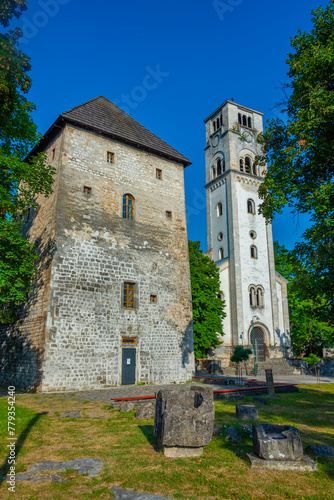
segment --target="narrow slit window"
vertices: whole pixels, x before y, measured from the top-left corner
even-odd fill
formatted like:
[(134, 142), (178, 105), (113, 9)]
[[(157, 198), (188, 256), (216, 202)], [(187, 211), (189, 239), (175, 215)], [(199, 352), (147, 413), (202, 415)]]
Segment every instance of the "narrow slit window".
[(224, 257), (224, 253), (223, 248), (219, 248), (219, 260), (222, 260)]
[(52, 151), (52, 160), (56, 159), (55, 158), (55, 147)]
[(221, 175), (222, 172), (221, 159), (218, 159), (217, 162), (217, 176)]
[(243, 159), (240, 159), (239, 164), (240, 162), (240, 171), (243, 172), (244, 170), (244, 163)]
[(123, 300), (123, 304), (124, 308), (129, 309), (134, 309), (135, 307), (135, 283), (126, 282), (124, 283)]
[(113, 152), (109, 152), (108, 150), (107, 155), (107, 162), (112, 163), (114, 163), (114, 154)]
[(256, 246), (252, 245), (250, 248), (251, 258), (256, 259), (258, 258), (257, 251), (257, 250)]
[(172, 212), (170, 211), (166, 211), (166, 218), (171, 219), (172, 217)]
[(156, 178), (160, 180), (162, 180), (162, 170), (160, 169), (156, 169)]
[(241, 113), (238, 113), (238, 124), (241, 124), (242, 120), (241, 115)]
[(83, 189), (84, 194), (91, 195), (92, 192), (92, 188), (87, 186), (84, 186)]
[(216, 168), (214, 167), (212, 167), (212, 179), (215, 179), (216, 175)]
[(247, 202), (247, 209), (248, 213), (249, 213), (254, 215), (255, 213), (255, 204), (253, 200), (249, 199)]
[(125, 194), (123, 197), (123, 218), (126, 219), (133, 220), (134, 218), (134, 200), (133, 196), (129, 194)]
[(254, 286), (249, 289), (249, 298), (251, 308), (256, 306), (256, 295)]
[(222, 203), (219, 202), (217, 205), (217, 217), (219, 217), (223, 215), (223, 208)]
[(248, 127), (251, 128), (252, 128), (252, 122), (251, 117), (248, 117)]
[(246, 115), (243, 115), (243, 126), (247, 126), (247, 119)]
[(250, 173), (252, 172), (251, 167), (251, 159), (248, 157), (246, 157), (245, 160), (245, 171), (246, 173)]

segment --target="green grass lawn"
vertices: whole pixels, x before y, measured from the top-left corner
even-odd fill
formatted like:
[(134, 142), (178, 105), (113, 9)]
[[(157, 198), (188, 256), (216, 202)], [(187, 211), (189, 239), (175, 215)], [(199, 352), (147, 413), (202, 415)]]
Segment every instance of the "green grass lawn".
[[(110, 488), (114, 485), (124, 488), (155, 493), (179, 499), (276, 499), (318, 499), (329, 500), (334, 498), (334, 458), (317, 458), (319, 472), (299, 474), (295, 472), (252, 470), (246, 456), (252, 449), (251, 439), (246, 432), (242, 432), (243, 442), (237, 445), (225, 442), (223, 435), (211, 441), (210, 446), (204, 448), (204, 454), (201, 458), (179, 459), (167, 459), (157, 448), (153, 432), (153, 419), (135, 420), (133, 411), (127, 413), (106, 409), (105, 404), (67, 400), (57, 396), (22, 395), (16, 396), (18, 451), (16, 467), (17, 473), (26, 471), (30, 465), (43, 460), (53, 460), (58, 461), (89, 457), (98, 458), (105, 464), (98, 476), (91, 478), (74, 471), (59, 473), (68, 482), (54, 484), (48, 480), (36, 482), (20, 481), (16, 483), (16, 493), (8, 492), (6, 480), (0, 487), (0, 498), (6, 500), (10, 498), (25, 499), (111, 499)], [(282, 394), (265, 406), (259, 406), (259, 423), (292, 424), (300, 430), (305, 452), (309, 444), (319, 443), (334, 446), (334, 385), (325, 384), (319, 389), (314, 386), (300, 386), (300, 393)], [(7, 399), (3, 396), (0, 400), (0, 477), (6, 472), (7, 446)], [(227, 401), (216, 401), (216, 423), (237, 426), (241, 423), (235, 419), (235, 403)], [(61, 410), (81, 410), (83, 417), (78, 419), (60, 418)], [(105, 418), (92, 418), (91, 412), (101, 413)], [(253, 400), (246, 398), (249, 403)]]

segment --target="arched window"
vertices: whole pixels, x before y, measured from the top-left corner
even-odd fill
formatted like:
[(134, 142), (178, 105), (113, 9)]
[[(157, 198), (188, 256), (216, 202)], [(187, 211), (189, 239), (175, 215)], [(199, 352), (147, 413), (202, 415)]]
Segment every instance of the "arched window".
[(249, 213), (254, 215), (255, 213), (255, 204), (253, 200), (249, 199), (247, 202), (247, 209), (248, 213)]
[(225, 172), (225, 160), (223, 157), (222, 164), (222, 171)]
[(223, 248), (219, 248), (219, 253), (218, 251), (219, 259), (220, 260), (222, 260), (224, 257), (224, 253)]
[(126, 219), (133, 220), (134, 218), (134, 197), (130, 194), (125, 194), (123, 197), (123, 218)]
[(250, 306), (252, 307), (256, 307), (256, 291), (254, 286), (251, 286), (249, 289), (249, 298)]
[(248, 127), (251, 128), (252, 128), (252, 122), (251, 117), (248, 117)]
[(215, 179), (216, 177), (216, 168), (214, 167), (212, 167), (212, 179)]
[(243, 115), (243, 125), (246, 126), (247, 126), (247, 119), (246, 115)]
[(254, 245), (253, 244), (250, 248), (251, 259), (252, 258), (256, 259), (258, 258), (257, 251), (257, 247)]
[(222, 216), (223, 212), (222, 202), (221, 204), (220, 201), (217, 205), (217, 217), (218, 217)]
[(255, 164), (253, 164), (252, 171), (253, 175), (257, 175), (257, 169)]
[(220, 115), (220, 126), (222, 126), (223, 125), (222, 120), (222, 115)]
[(217, 129), (220, 128), (220, 118), (218, 117), (216, 121), (216, 125)]
[(256, 294), (256, 303), (257, 307), (264, 308), (263, 291), (262, 287), (257, 287)]
[(245, 160), (245, 172), (247, 173), (251, 173), (251, 161), (250, 157), (246, 157)]
[(218, 159), (217, 162), (217, 176), (221, 175), (222, 172), (221, 169), (222, 171), (221, 166), (221, 159)]
[(238, 113), (238, 123), (241, 124), (242, 122), (242, 120), (241, 113)]
[(216, 130), (216, 123), (214, 119), (213, 124), (214, 133)]
[(243, 172), (244, 170), (244, 161), (242, 158), (239, 160), (240, 166), (240, 171)]

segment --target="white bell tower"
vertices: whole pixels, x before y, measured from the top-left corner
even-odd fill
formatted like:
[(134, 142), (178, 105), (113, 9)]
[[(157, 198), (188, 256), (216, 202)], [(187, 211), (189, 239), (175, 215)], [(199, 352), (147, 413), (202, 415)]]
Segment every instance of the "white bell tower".
[(273, 244), (271, 227), (259, 212), (258, 188), (263, 181), (266, 169), (253, 166), (255, 157), (261, 151), (257, 140), (258, 133), (263, 132), (262, 113), (227, 100), (206, 119), (206, 145), (205, 149), (208, 240), (208, 254), (215, 262), (220, 271), (221, 286), (226, 304), (226, 317), (223, 324), (224, 336), (224, 347), (253, 344), (253, 336), (256, 340), (258, 361), (264, 360), (268, 355), (269, 346), (277, 346), (277, 356), (281, 350), (283, 336), (289, 336), (289, 321), (286, 288), (287, 281), (275, 271)]

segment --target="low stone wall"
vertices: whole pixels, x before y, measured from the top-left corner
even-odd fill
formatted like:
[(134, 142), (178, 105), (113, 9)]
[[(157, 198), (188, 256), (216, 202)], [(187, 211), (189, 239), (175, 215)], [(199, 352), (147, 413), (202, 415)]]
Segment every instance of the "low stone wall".
[(319, 363), (310, 365), (305, 361), (301, 358), (294, 358), (289, 360), (289, 364), (295, 368), (299, 369), (301, 374), (310, 375), (316, 375), (316, 368), (320, 368), (320, 377), (334, 377), (334, 358), (328, 358), (322, 359)]

